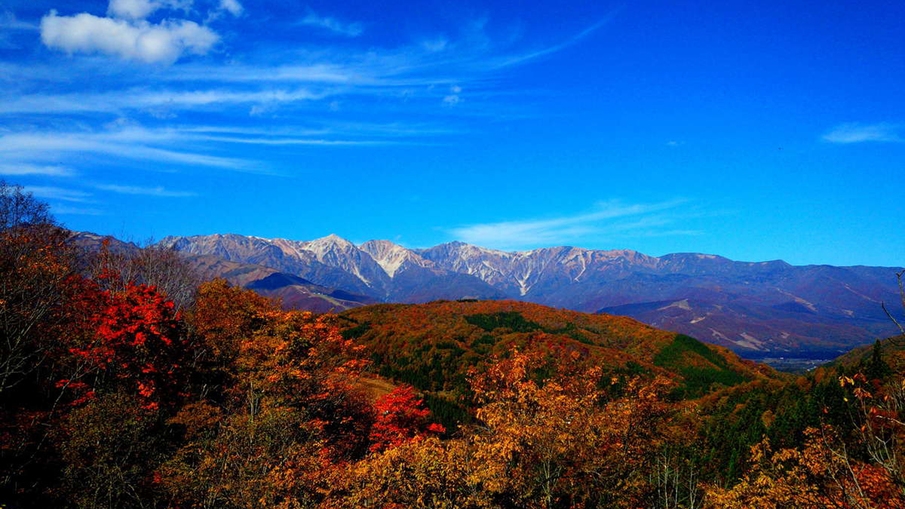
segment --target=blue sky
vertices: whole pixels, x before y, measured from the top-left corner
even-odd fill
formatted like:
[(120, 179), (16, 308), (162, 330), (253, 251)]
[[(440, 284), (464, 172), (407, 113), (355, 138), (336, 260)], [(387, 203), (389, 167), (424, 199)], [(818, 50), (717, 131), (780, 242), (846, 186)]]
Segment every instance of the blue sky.
[(643, 1), (611, 4), (597, 1), (530, 2), (175, 0), (0, 0), (0, 178), (23, 185), (46, 202), (65, 226), (142, 241), (169, 235), (232, 233), (307, 240), (335, 233), (356, 242), (384, 238), (414, 248), (457, 240), (509, 251), (564, 244), (599, 249), (633, 249), (646, 253), (705, 252), (748, 261), (783, 259), (794, 264), (905, 265), (905, 98), (905, 3), (900, 1), (778, 2)]

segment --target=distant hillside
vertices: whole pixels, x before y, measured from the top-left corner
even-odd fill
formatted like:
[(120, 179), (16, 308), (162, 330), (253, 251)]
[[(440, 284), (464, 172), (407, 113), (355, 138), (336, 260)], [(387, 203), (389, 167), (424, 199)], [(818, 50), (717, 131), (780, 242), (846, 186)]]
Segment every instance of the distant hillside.
[(371, 241), (359, 246), (334, 235), (308, 242), (227, 235), (164, 238), (161, 244), (190, 254), (215, 256), (238, 263), (260, 265), (305, 279), (311, 283), (384, 302), (418, 303), (441, 299), (515, 299), (586, 312), (604, 312), (634, 317), (648, 324), (686, 334), (754, 358), (777, 356), (834, 357), (850, 349), (897, 332), (880, 307), (881, 302), (898, 302), (895, 268), (869, 267), (793, 266), (783, 262), (737, 262), (713, 255), (677, 254), (655, 257), (628, 250), (599, 251), (570, 247), (546, 248), (520, 252), (503, 252), (455, 242), (424, 249), (407, 249), (387, 241)]
[(860, 369), (874, 361), (877, 356), (895, 373), (905, 373), (905, 335), (898, 335), (883, 340), (879, 340), (872, 344), (856, 348), (837, 358), (833, 362), (826, 365), (825, 369), (843, 368), (848, 369)]
[(381, 376), (411, 384), (426, 393), (433, 410), (446, 419), (464, 418), (464, 414), (456, 414), (457, 402), (465, 393), (469, 368), (481, 368), (496, 355), (505, 355), (514, 347), (521, 349), (538, 349), (569, 358), (572, 363), (602, 366), (607, 374), (606, 379), (634, 374), (663, 375), (677, 382), (676, 397), (696, 398), (717, 389), (753, 380), (773, 377), (776, 373), (765, 366), (742, 360), (725, 348), (705, 344), (684, 335), (656, 329), (626, 317), (588, 314), (517, 301), (440, 301), (416, 305), (386, 304), (355, 308), (340, 314), (339, 321), (343, 335), (365, 345), (374, 367)]

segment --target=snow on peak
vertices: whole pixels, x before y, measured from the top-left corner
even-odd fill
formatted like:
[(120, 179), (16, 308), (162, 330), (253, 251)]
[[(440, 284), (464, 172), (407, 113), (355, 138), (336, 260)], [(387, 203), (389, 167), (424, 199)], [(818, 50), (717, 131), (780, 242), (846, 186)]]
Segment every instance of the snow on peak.
[(330, 235), (304, 243), (304, 249), (313, 253), (319, 261), (323, 262), (326, 256), (331, 253), (340, 252), (346, 253), (357, 250), (356, 246), (349, 241), (335, 234)]
[(430, 263), (411, 251), (390, 241), (382, 240), (372, 240), (361, 245), (360, 249), (370, 255), (378, 264), (390, 278), (393, 278), (405, 262), (410, 261), (422, 266), (428, 266)]
[(310, 244), (322, 245), (335, 246), (339, 246), (345, 249), (346, 248), (350, 247), (354, 248), (355, 247), (353, 243), (335, 234), (332, 233), (324, 237), (310, 241)]

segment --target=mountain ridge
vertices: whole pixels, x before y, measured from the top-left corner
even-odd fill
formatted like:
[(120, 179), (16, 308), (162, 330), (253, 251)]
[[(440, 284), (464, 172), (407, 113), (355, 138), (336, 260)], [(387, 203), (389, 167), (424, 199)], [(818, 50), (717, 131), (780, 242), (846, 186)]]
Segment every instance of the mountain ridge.
[(410, 249), (386, 240), (373, 240), (357, 245), (334, 234), (310, 241), (249, 237), (233, 234), (162, 238), (160, 244), (189, 254), (221, 256), (234, 261), (264, 265), (326, 287), (338, 289), (382, 302), (414, 303), (442, 299), (514, 299), (584, 312), (606, 312), (620, 314), (730, 348), (744, 355), (794, 355), (798, 350), (826, 351), (828, 356), (894, 334), (894, 328), (879, 303), (898, 301), (894, 267), (809, 265), (795, 266), (782, 261), (742, 262), (711, 254), (676, 253), (655, 257), (629, 249), (595, 250), (563, 245), (509, 253), (456, 241), (422, 249)]

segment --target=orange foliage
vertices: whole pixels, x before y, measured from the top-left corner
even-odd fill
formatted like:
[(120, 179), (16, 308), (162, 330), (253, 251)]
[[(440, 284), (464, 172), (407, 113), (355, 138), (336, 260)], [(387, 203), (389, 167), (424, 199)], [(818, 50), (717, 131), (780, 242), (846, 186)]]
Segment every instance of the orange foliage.
[(507, 494), (521, 507), (596, 507), (599, 503), (614, 507), (632, 507), (648, 495), (647, 470), (659, 444), (656, 437), (670, 407), (661, 399), (673, 384), (660, 376), (651, 380), (631, 379), (623, 394), (606, 401), (598, 388), (601, 372), (599, 368), (590, 368), (579, 374), (557, 375), (545, 380), (537, 380), (536, 371), (546, 360), (536, 353), (513, 352), (510, 358), (500, 361), (472, 379), (472, 388), (479, 404), (477, 416), (483, 426), (474, 436), (476, 461), (486, 466), (474, 474), (474, 480), (493, 493)]
[[(172, 422), (186, 427), (188, 441), (160, 471), (161, 483), (181, 505), (188, 506), (206, 501), (216, 506), (247, 507), (302, 507), (321, 495), (330, 466), (361, 457), (367, 449), (372, 412), (364, 396), (355, 389), (359, 373), (366, 363), (359, 358), (361, 348), (339, 335), (332, 316), (315, 316), (308, 312), (285, 311), (245, 290), (232, 288), (220, 281), (204, 286), (190, 322), (217, 363), (217, 369), (230, 374), (223, 383), (227, 414), (221, 419), (216, 417), (221, 412), (208, 403), (199, 403), (177, 415)], [(193, 415), (197, 410), (209, 417), (199, 418)]]
[(850, 509), (886, 508), (905, 508), (905, 498), (888, 472), (877, 466), (854, 460), (844, 450), (844, 445), (831, 427), (825, 425), (822, 429), (810, 428), (807, 433), (808, 438), (802, 449), (783, 449), (774, 453), (766, 439), (752, 448), (752, 467), (739, 484), (729, 490), (710, 486), (707, 495), (707, 507), (732, 509), (736, 508), (761, 507), (766, 509), (792, 507), (807, 509), (829, 508)]
[(223, 278), (202, 284), (199, 288), (195, 304), (187, 315), (186, 320), (191, 330), (202, 339), (210, 355), (224, 363), (228, 363), (235, 359), (242, 339), (248, 338), (262, 325), (266, 315), (276, 309), (276, 305), (267, 299), (251, 291), (231, 286)]
[(369, 456), (360, 461), (336, 470), (325, 499), (319, 507), (323, 509), (356, 509), (364, 507), (387, 509), (468, 509), (500, 507), (493, 499), (493, 495), (478, 482), (473, 474), (484, 467), (474, 457), (474, 449), (464, 438), (441, 441), (435, 437), (429, 437), (423, 440), (412, 441)]

